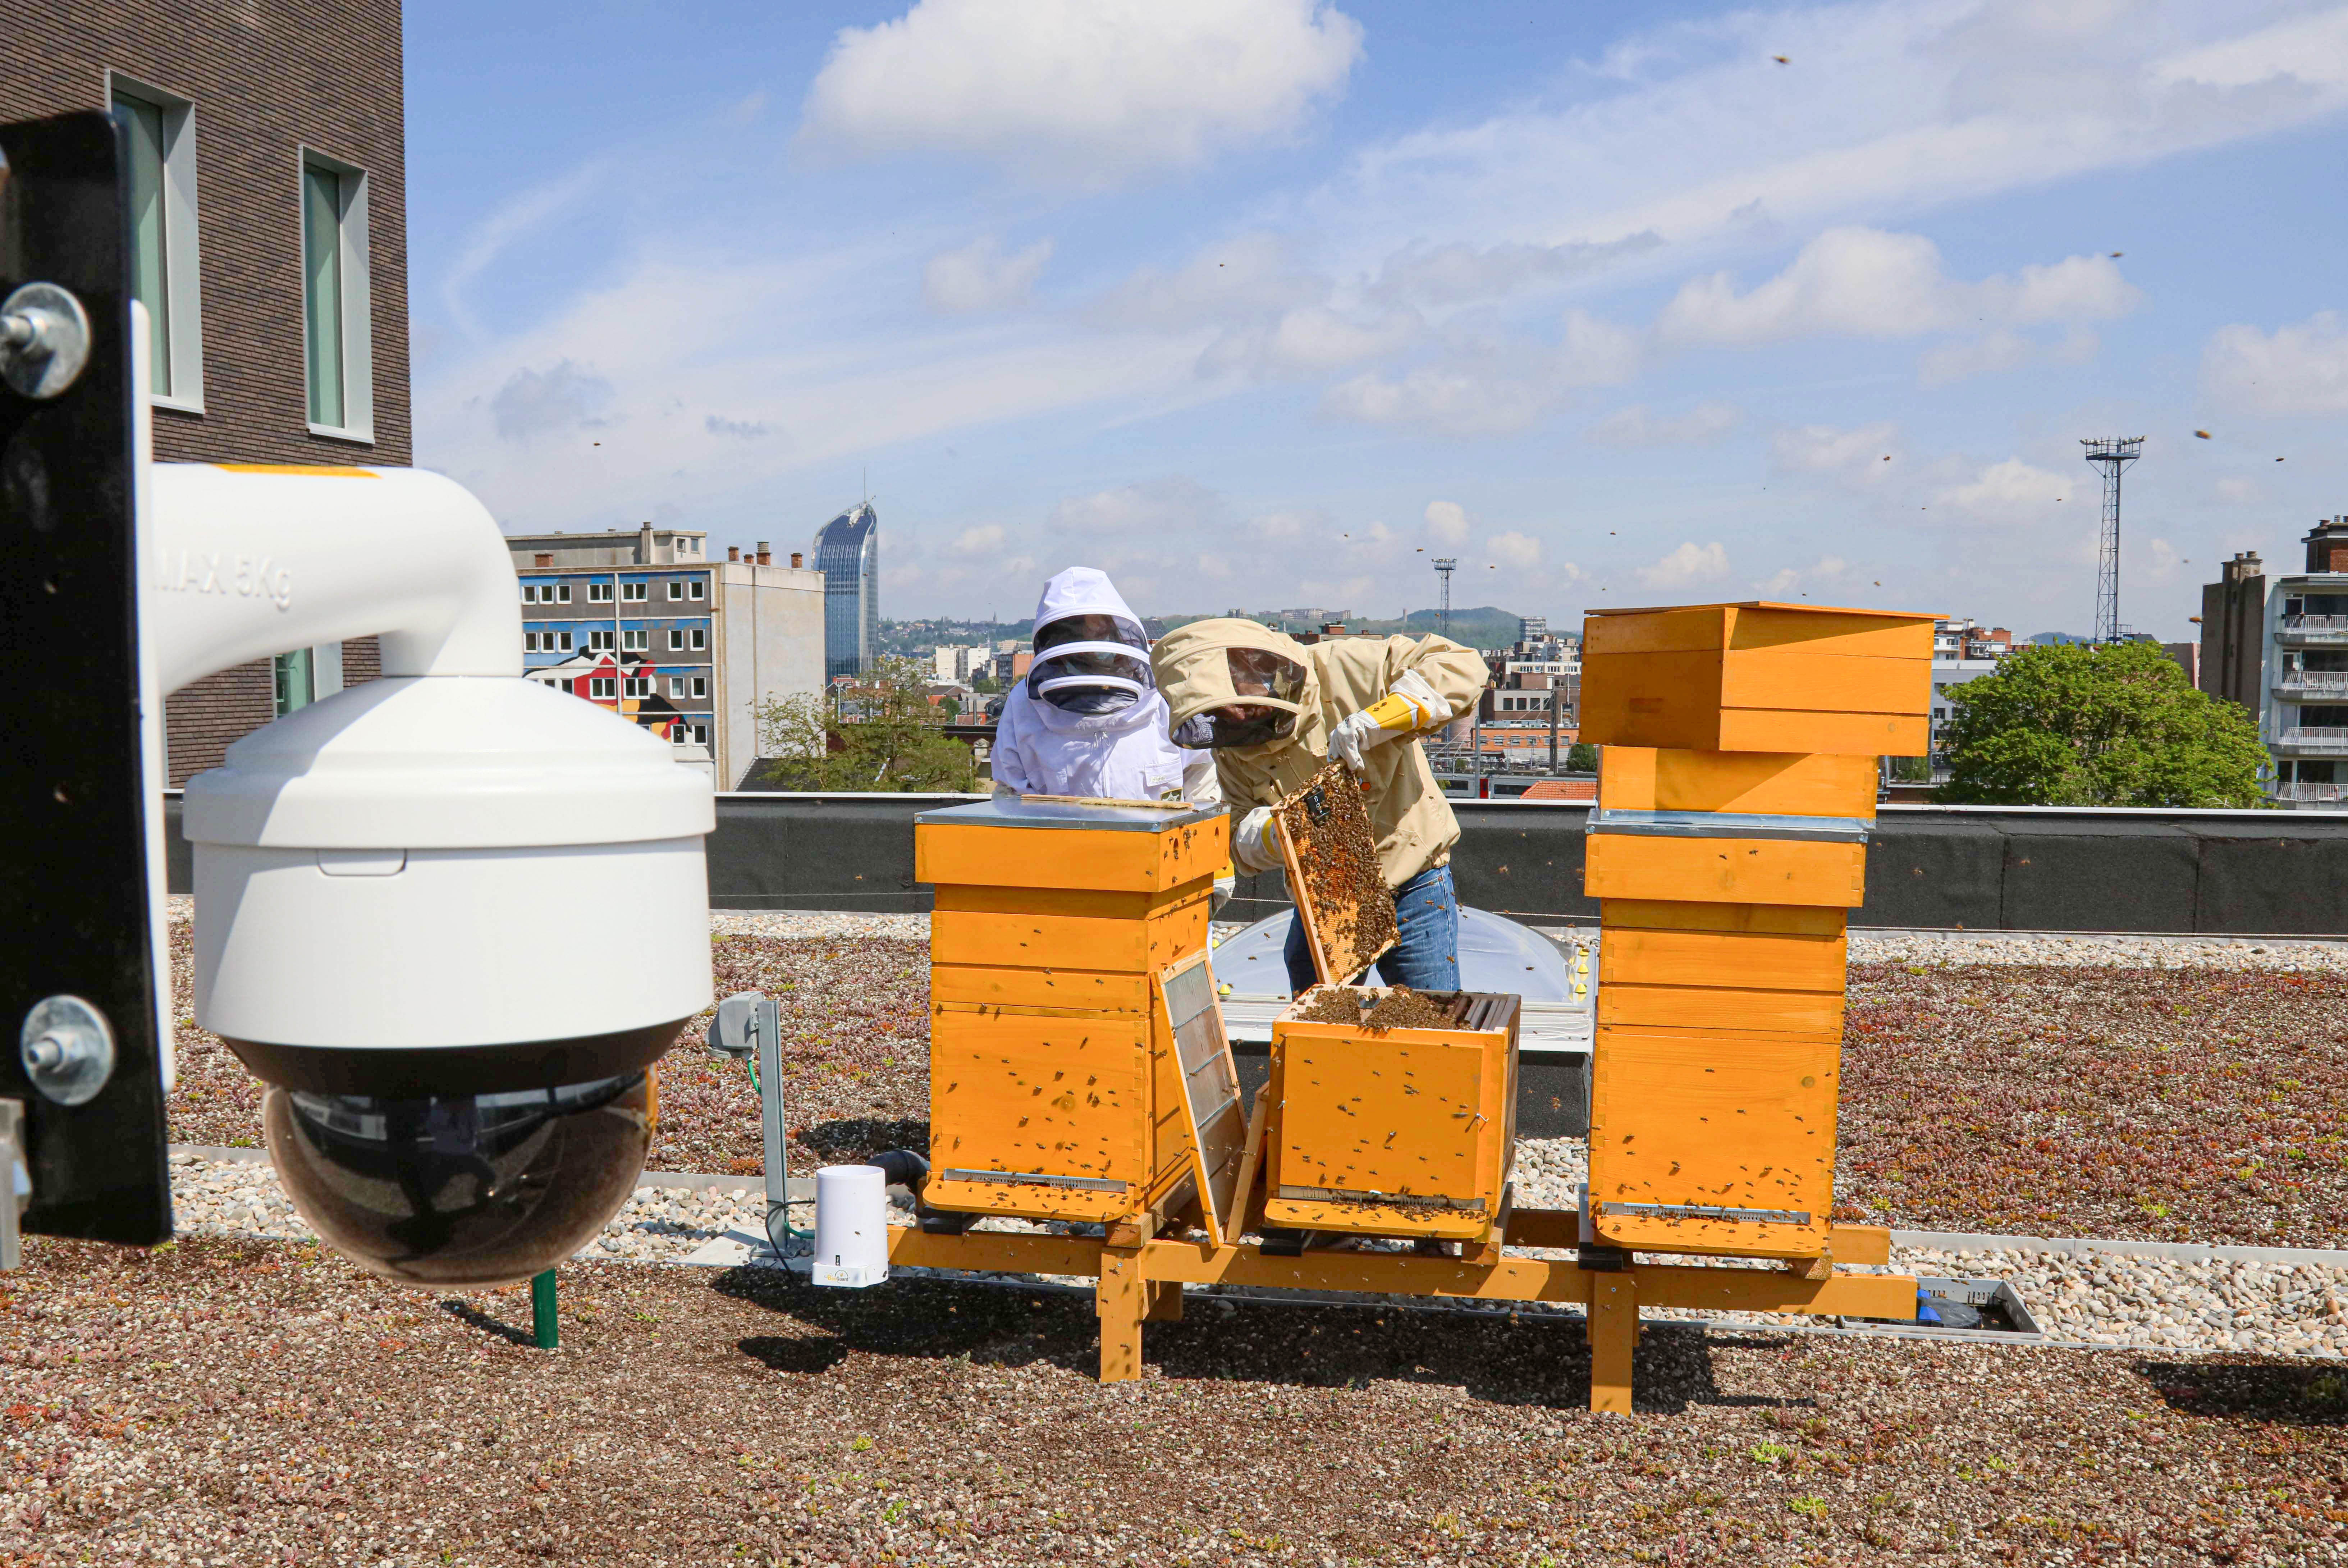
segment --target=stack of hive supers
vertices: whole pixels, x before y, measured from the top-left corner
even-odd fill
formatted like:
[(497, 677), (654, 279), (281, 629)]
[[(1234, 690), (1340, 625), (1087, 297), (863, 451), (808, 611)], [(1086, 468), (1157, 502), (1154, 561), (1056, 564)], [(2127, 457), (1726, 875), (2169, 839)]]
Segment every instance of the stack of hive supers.
[(1848, 911), (1864, 902), (1866, 835), (1874, 815), (1878, 758), (1926, 752), (1933, 616), (1762, 603), (1592, 613), (1584, 626), (1581, 739), (1602, 746), (1600, 796), (1587, 844), (1585, 892), (1601, 903), (1601, 982), (1592, 1065), (1589, 1202), (1598, 1239), (1631, 1250), (1818, 1259), (1828, 1250)]
[(915, 877), (936, 887), (932, 941), (931, 1175), (922, 1195), (932, 1209), (1105, 1223), (1169, 1206), (1196, 1169), (1174, 1031), (1161, 991), (1161, 975), (1205, 951), (1212, 880), (1229, 852), (1228, 819), (1220, 807), (1005, 797), (916, 817)]

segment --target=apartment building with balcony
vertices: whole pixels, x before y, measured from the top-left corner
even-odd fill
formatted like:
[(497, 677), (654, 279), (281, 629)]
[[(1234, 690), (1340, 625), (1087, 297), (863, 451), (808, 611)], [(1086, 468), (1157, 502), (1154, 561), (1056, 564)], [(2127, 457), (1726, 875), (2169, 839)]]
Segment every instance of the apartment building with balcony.
[(2285, 808), (2328, 809), (2348, 803), (2348, 515), (2320, 520), (2303, 538), (2303, 571), (2270, 577), (2256, 552), (2239, 553), (2222, 566), (2220, 582), (2204, 586), (2197, 686), (2209, 694), (2238, 703), (2256, 716), (2261, 740), (2271, 757), (2268, 799)]
[(822, 690), (825, 579), (798, 562), (778, 566), (763, 541), (747, 560), (736, 547), (723, 562), (709, 560), (703, 531), (656, 529), (647, 522), (636, 531), (509, 535), (521, 597), (525, 676), (604, 707), (675, 745), (707, 748), (720, 788), (732, 788), (748, 773), (757, 758), (757, 708), (769, 699)]

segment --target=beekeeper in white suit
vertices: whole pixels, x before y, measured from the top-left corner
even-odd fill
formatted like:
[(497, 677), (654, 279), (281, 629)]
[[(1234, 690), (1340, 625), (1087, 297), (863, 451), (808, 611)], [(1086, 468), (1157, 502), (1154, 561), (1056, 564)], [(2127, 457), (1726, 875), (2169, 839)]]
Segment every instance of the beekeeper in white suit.
[(1221, 799), (1213, 755), (1171, 743), (1167, 704), (1157, 689), (1143, 625), (1102, 571), (1074, 566), (1048, 580), (1034, 618), (1032, 667), (1006, 698), (992, 755), (995, 792), (1210, 803)]

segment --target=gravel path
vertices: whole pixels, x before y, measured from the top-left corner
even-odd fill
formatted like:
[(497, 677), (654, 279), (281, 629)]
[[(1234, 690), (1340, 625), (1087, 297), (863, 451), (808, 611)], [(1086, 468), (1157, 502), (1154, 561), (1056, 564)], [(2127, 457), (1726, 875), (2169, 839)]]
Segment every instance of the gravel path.
[(449, 1297), (390, 1288), (309, 1247), (197, 1238), (160, 1254), (38, 1241), (0, 1299), (0, 1561), (15, 1564), (758, 1564), (1381, 1563), (2335, 1563), (2348, 1559), (2348, 1389), (2337, 1369), (2304, 1363), (1649, 1329), (1637, 1354), (1640, 1418), (1588, 1415), (1585, 1346), (1570, 1321), (1214, 1303), (1148, 1331), (1144, 1380), (1105, 1387), (1092, 1378), (1095, 1322), (1081, 1298), (911, 1281), (867, 1293), (818, 1291), (778, 1271), (571, 1265), (561, 1273), (562, 1349), (530, 1350), (525, 1292)]
[[(2097, 1344), (2201, 1351), (2243, 1350), (2271, 1356), (2344, 1356), (2348, 1347), (2348, 1268), (2246, 1264), (2193, 1264), (2171, 1260), (2003, 1252), (1959, 1253), (1900, 1247), (1890, 1265), (1895, 1273), (2011, 1280), (2050, 1337)], [(643, 1187), (584, 1253), (582, 1261), (682, 1262), (724, 1237), (754, 1243), (763, 1233), (763, 1193)], [(270, 1167), (258, 1161), (213, 1161), (181, 1150), (172, 1158), (177, 1217), (183, 1233), (244, 1240), (311, 1240), (311, 1234), (281, 1193)], [(1519, 1202), (1527, 1208), (1571, 1207), (1583, 1168), (1580, 1140), (1550, 1140), (1520, 1143), (1517, 1181)], [(812, 1204), (796, 1204), (795, 1222), (811, 1228)], [(1767, 1325), (1766, 1316), (1740, 1316), (1723, 1320)]]

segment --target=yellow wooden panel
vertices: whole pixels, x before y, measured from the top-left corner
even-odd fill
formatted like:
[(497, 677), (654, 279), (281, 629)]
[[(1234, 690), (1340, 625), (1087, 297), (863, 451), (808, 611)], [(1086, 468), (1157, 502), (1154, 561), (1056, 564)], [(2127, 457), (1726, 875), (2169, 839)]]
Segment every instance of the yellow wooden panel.
[[(1482, 1235), (1497, 1210), (1512, 1165), (1516, 1060), (1513, 1033), (1395, 1030), (1380, 1036), (1335, 1025), (1276, 1022), (1272, 1056), (1272, 1118), (1267, 1138), (1266, 1222), (1361, 1233), (1465, 1238)], [(1379, 1202), (1371, 1194), (1445, 1200), (1444, 1204)]]
[[(1839, 1049), (1829, 1044), (1626, 1032), (1601, 1026), (1593, 1057), (1590, 1191), (1601, 1235), (1620, 1244), (1657, 1252), (1685, 1246), (1766, 1256), (1815, 1256), (1827, 1243), (1831, 1205)], [(1639, 1216), (1611, 1212), (1616, 1203), (1656, 1204), (1676, 1209), (1767, 1211), (1807, 1214), (1805, 1222), (1775, 1222), (1677, 1213)]]
[(1196, 886), (1181, 886), (1161, 891), (1128, 891), (1062, 888), (991, 886), (949, 883), (938, 885), (933, 903), (937, 910), (988, 913), (1034, 913), (1098, 919), (1141, 920), (1203, 895)]
[(1751, 708), (1729, 708), (1719, 714), (1717, 749), (1731, 751), (1815, 751), (1862, 756), (1921, 756), (1929, 749), (1929, 726), (1926, 717), (1883, 713), (1841, 713), (1775, 711)]
[(1730, 752), (1608, 746), (1601, 752), (1600, 804), (1613, 810), (1728, 811), (1745, 813), (1872, 818), (1878, 793), (1877, 763), (1872, 757), (1802, 753)]
[(932, 917), (932, 957), (934, 964), (1075, 968), (1149, 975), (1205, 946), (1210, 897), (1202, 887), (1149, 914), (1139, 917), (953, 909), (941, 906)]
[(1931, 659), (1935, 615), (1777, 604), (1731, 605), (1727, 646), (1736, 651), (1797, 645), (1819, 653), (1906, 659), (1928, 664)]
[(1592, 655), (1650, 654), (1725, 649), (1728, 623), (1724, 605), (1707, 605), (1651, 610), (1587, 613), (1582, 651), (1585, 661)]
[(1691, 1028), (1838, 1035), (1843, 1025), (1845, 997), (1839, 985), (1830, 991), (1715, 985), (1639, 985), (1619, 982), (1613, 975), (1610, 960), (1606, 980), (1598, 992), (1597, 1022), (1637, 1026), (1655, 1029)]
[(1163, 891), (1210, 878), (1228, 857), (1228, 816), (1219, 816), (1160, 831), (1098, 830), (923, 823), (915, 826), (916, 881), (937, 884), (1139, 892)]
[(1702, 839), (1597, 833), (1586, 840), (1585, 894), (1592, 898), (1857, 907), (1864, 901), (1864, 846), (1859, 844), (1778, 840)]
[(1578, 738), (1589, 744), (1716, 749), (1722, 655), (1714, 651), (1600, 654), (1583, 653)]
[(1847, 940), (1842, 936), (1622, 928), (1605, 924), (1600, 959), (1605, 987), (1620, 984), (1708, 986), (1729, 985), (1758, 989), (1840, 993), (1845, 985)]
[(1147, 1033), (1138, 1021), (1048, 1018), (1012, 1014), (933, 1013), (931, 1047), (932, 1164), (939, 1170), (957, 1168), (1122, 1181), (1136, 1197), (1151, 1174), (1145, 1163), (1151, 1109), (1146, 1070)]
[(994, 1007), (1077, 1009), (1107, 1014), (1142, 1016), (1149, 1011), (1148, 980), (1144, 974), (1033, 967), (932, 965), (931, 980), (932, 1003), (957, 1003)]
[(1846, 934), (1848, 916), (1840, 907), (1689, 903), (1632, 899), (1610, 899), (1601, 903), (1601, 926), (1610, 937), (1617, 929), (1769, 934), (1840, 938)]
[(1127, 1191), (1064, 1188), (1043, 1183), (1005, 1181), (991, 1182), (948, 1181), (933, 1175), (924, 1185), (922, 1195), (929, 1206), (946, 1211), (1105, 1224), (1127, 1217), (1138, 1206), (1138, 1201)]
[(1807, 645), (1731, 653), (1722, 676), (1721, 701), (1725, 707), (1760, 709), (1865, 713), (1925, 717), (1930, 710), (1931, 666), (1929, 660), (1865, 656), (1814, 651)]

